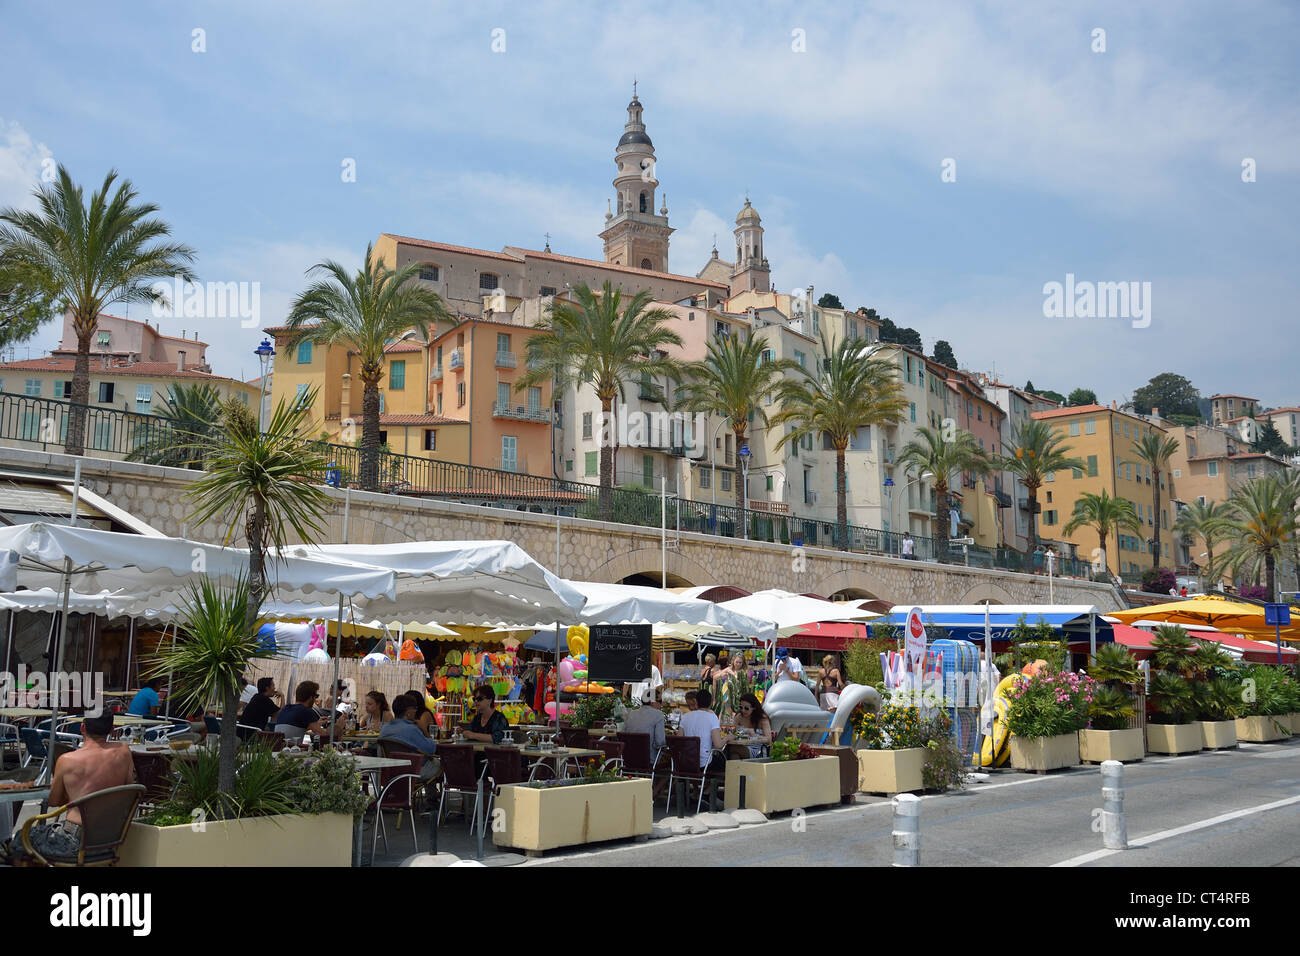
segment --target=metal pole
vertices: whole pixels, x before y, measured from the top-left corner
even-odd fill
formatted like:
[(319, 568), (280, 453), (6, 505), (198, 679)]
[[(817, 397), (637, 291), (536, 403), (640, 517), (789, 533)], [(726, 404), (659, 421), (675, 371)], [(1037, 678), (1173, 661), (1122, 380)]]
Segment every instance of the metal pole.
[(60, 679), (63, 668), (69, 610), (72, 564), (70, 557), (64, 557), (64, 584), (61, 617), (55, 659), (56, 666), (51, 676), (50, 686), (51, 700), (51, 718), (46, 763), (40, 775), (41, 781), (47, 778), (52, 782), (56, 752), (56, 730), (59, 708)]
[[(484, 786), (484, 780), (480, 775), (477, 785), (477, 795), (475, 811), (475, 820), (477, 824), (477, 860), (483, 860), (483, 847), (484, 831), (486, 823), (486, 812)], [(484, 815), (480, 818), (480, 807), (483, 807)]]
[(1282, 653), (1280, 633), (1280, 617), (1276, 619), (1279, 623), (1275, 623), (1276, 640), (1277, 650), (1277, 661), (1278, 665), (1282, 665), (1283, 661), (1282, 657)]
[(331, 697), (333, 701), (334, 711), (330, 716), (330, 732), (329, 743), (332, 750), (335, 742), (336, 715), (339, 703), (339, 693), (338, 689), (340, 668), (339, 656), (341, 652), (342, 625), (344, 596), (340, 592), (339, 597), (334, 656), (333, 676), (331, 691)]
[(897, 867), (920, 866), (920, 857), (921, 837), (919, 829), (920, 798), (913, 794), (904, 793), (896, 796), (892, 801), (893, 811), (893, 829), (892, 833), (894, 850), (893, 865)]
[(557, 514), (556, 529), (556, 551), (555, 574), (562, 576), (561, 566), (561, 519)]
[(1101, 822), (1104, 847), (1108, 849), (1128, 849), (1126, 823), (1123, 807), (1123, 765), (1121, 761), (1108, 760), (1101, 764), (1103, 804), (1101, 814)]
[(77, 523), (80, 485), (81, 481), (82, 463), (80, 458), (75, 462), (74, 479), (74, 485), (72, 497), (70, 526), (75, 527)]
[(1095, 607), (1089, 615), (1090, 639), (1090, 657), (1095, 656), (1097, 648), (1096, 617)]
[(349, 543), (350, 504), (350, 485), (344, 488), (345, 496), (345, 502), (342, 541), (345, 544)]
[(666, 590), (667, 586), (666, 581), (666, 476), (661, 476), (661, 588)]

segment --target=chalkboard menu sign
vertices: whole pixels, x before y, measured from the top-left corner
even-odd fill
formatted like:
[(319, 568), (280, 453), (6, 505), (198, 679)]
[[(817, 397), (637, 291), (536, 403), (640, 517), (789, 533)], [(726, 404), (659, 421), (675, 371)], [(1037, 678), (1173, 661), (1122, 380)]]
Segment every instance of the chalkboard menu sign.
[(651, 675), (651, 648), (652, 634), (650, 625), (595, 625), (590, 628), (588, 671), (589, 679), (595, 681), (616, 681), (635, 682), (649, 679)]

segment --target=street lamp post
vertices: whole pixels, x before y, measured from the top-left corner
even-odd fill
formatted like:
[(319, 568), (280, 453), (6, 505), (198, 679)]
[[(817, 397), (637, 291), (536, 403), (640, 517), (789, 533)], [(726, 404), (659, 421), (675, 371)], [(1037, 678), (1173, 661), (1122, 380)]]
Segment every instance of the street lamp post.
[(269, 338), (264, 337), (258, 348), (254, 350), (254, 354), (258, 357), (261, 369), (261, 378), (259, 396), (259, 431), (264, 430), (264, 414), (266, 399), (266, 387), (268, 371), (275, 354), (275, 350)]
[(716, 427), (710, 441), (710, 466), (712, 497), (712, 502), (714, 506), (714, 517), (716, 522), (717, 490), (715, 456), (715, 444), (718, 433), (723, 425), (729, 422), (730, 418), (723, 418)]
[[(921, 474), (914, 478), (908, 480), (904, 486), (903, 496), (906, 496), (912, 485), (918, 482), (934, 478), (933, 473), (924, 470)], [(886, 477), (884, 484), (884, 488), (889, 490), (890, 504), (890, 518), (892, 523), (894, 517), (893, 510), (893, 502), (892, 489), (897, 486), (891, 475)], [(910, 521), (906, 530), (910, 531)]]
[(1053, 574), (1055, 561), (1057, 556), (1055, 551), (1049, 548), (1045, 554), (1045, 559), (1047, 566), (1049, 581), (1049, 604), (1054, 604)]
[(742, 540), (748, 540), (748, 525), (745, 508), (748, 500), (747, 473), (751, 453), (746, 443), (738, 450), (737, 455), (740, 462), (742, 475), (742, 486), (743, 492), (741, 498), (740, 520), (742, 524)]

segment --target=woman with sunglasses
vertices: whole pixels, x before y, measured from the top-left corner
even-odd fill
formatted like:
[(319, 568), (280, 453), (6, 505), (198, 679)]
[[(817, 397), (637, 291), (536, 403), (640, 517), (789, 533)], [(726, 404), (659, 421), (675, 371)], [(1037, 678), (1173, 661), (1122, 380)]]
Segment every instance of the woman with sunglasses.
[(491, 687), (485, 685), (475, 689), (473, 698), (476, 713), (464, 735), (469, 740), (500, 744), (509, 728), (509, 724), (504, 715), (495, 709), (495, 693)]
[(770, 721), (754, 693), (746, 693), (740, 697), (737, 708), (736, 723), (737, 729), (745, 729), (755, 736), (759, 743), (749, 743), (749, 754), (752, 759), (762, 757), (764, 745), (770, 743), (772, 738), (772, 730)]

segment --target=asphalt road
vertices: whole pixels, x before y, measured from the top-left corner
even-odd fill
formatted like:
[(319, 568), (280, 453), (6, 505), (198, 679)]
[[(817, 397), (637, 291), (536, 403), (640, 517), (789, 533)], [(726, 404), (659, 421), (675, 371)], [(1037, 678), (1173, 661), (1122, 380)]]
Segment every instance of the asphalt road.
[[(921, 815), (922, 865), (929, 866), (1140, 866), (1175, 867), (1300, 865), (1300, 737), (1287, 742), (1176, 757), (1153, 757), (1125, 767), (1125, 807), (1130, 850), (1104, 853), (1100, 832), (1093, 832), (1094, 810), (1101, 808), (1101, 769), (1087, 766), (1044, 776), (999, 772), (961, 792), (923, 797)], [(888, 799), (861, 797), (862, 803), (798, 816), (780, 815), (763, 825), (634, 844), (622, 843), (591, 851), (551, 855), (524, 865), (563, 866), (746, 866), (756, 864), (791, 866), (891, 865), (892, 861), (892, 813)]]

